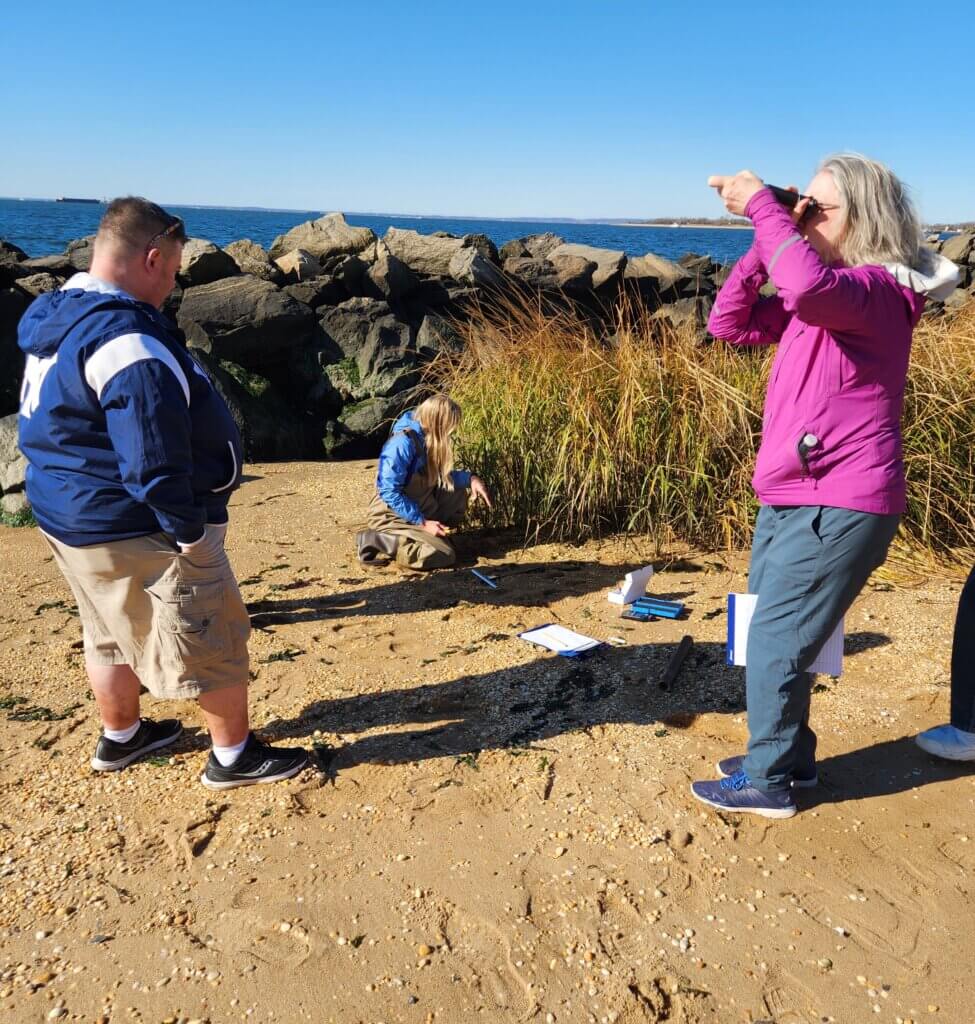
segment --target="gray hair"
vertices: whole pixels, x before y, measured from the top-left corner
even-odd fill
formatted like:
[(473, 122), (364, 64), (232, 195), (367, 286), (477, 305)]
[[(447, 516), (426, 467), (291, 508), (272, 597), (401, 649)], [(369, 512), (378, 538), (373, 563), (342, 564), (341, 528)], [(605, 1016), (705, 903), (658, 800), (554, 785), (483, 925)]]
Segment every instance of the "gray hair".
[(845, 210), (846, 228), (838, 246), (840, 255), (847, 266), (901, 264), (915, 268), (923, 261), (922, 251), (923, 239), (919, 216), (904, 184), (885, 166), (857, 153), (843, 153), (828, 157), (818, 168), (832, 175)]

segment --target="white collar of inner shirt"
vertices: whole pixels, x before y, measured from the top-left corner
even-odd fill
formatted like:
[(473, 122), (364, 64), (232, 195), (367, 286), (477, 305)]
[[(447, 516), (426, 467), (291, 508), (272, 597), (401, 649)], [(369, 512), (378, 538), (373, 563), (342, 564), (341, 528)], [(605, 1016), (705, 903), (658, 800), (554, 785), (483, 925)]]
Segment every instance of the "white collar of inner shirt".
[(80, 290), (109, 295), (119, 295), (128, 298), (133, 298), (122, 289), (86, 272), (79, 272), (74, 275), (62, 285), (62, 290)]

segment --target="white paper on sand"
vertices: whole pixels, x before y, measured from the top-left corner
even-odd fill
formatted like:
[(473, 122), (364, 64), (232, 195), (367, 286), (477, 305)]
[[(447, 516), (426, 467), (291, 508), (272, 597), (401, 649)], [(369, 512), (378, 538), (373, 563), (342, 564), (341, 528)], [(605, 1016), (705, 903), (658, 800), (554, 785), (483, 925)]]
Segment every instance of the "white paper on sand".
[(601, 645), (600, 641), (575, 632), (557, 624), (548, 624), (519, 634), (520, 638), (560, 654), (577, 654)]
[[(752, 594), (728, 594), (728, 635), (727, 658), (729, 665), (746, 666), (747, 645), (749, 626), (756, 607), (758, 595)], [(844, 636), (844, 623), (842, 619), (835, 631), (828, 640), (809, 669), (813, 673), (819, 673), (832, 676), (839, 676), (842, 672)]]
[(621, 605), (631, 604), (639, 598), (645, 595), (647, 585), (653, 574), (653, 566), (649, 565), (629, 573), (624, 578), (623, 584), (619, 588), (609, 591), (607, 596), (610, 603)]

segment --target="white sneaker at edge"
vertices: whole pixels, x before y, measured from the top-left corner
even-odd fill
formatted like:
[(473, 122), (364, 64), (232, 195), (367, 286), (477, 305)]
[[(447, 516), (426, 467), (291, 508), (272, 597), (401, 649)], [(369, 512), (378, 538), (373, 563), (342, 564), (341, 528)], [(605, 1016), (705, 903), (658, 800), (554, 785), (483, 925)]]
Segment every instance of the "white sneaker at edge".
[(916, 738), (917, 745), (926, 752), (945, 759), (957, 761), (975, 761), (975, 733), (962, 731), (949, 724), (945, 724), (927, 730), (919, 734)]

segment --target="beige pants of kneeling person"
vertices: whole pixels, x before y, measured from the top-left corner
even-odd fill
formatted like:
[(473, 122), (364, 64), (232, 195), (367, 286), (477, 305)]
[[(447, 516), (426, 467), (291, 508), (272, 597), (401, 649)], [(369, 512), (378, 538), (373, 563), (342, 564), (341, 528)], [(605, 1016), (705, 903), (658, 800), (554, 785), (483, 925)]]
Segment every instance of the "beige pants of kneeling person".
[[(433, 569), (449, 567), (456, 562), (456, 552), (448, 540), (428, 533), (418, 526), (407, 522), (393, 512), (377, 492), (368, 508), (368, 525), (371, 530), (397, 537), (396, 563), (414, 569)], [(449, 528), (461, 524), (467, 509), (470, 489), (460, 487), (450, 490), (427, 484), (419, 474), (414, 474), (403, 492), (418, 505), (425, 519), (440, 522)]]
[(152, 535), (84, 547), (70, 547), (45, 534), (57, 564), (75, 596), (83, 631), (85, 658), (90, 665), (128, 665), (153, 697), (172, 699), (193, 699), (211, 691), (248, 684), (248, 657), (249, 617), (227, 556), (223, 551), (209, 565), (198, 564), (176, 550), (162, 532)]

